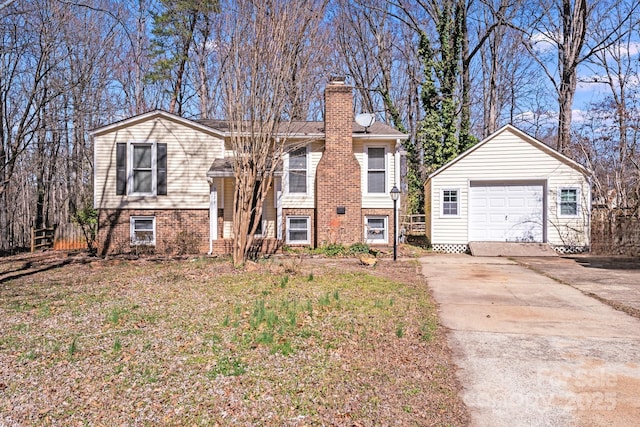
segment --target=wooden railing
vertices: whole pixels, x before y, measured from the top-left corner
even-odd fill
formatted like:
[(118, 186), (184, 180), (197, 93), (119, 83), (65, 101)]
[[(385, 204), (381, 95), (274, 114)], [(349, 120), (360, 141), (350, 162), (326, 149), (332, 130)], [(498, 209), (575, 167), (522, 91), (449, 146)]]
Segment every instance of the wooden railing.
[(426, 231), (425, 218), (425, 214), (418, 214), (414, 215), (401, 215), (400, 226), (406, 235), (424, 235)]
[(31, 227), (31, 252), (34, 252), (39, 249), (53, 248), (56, 226), (53, 227), (38, 228)]

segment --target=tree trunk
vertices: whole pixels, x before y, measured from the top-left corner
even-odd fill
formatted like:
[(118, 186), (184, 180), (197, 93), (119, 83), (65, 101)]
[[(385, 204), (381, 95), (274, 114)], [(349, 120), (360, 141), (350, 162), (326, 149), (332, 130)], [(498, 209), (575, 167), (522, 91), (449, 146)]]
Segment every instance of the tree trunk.
[(572, 117), (572, 111), (573, 101), (577, 84), (577, 78), (575, 70), (569, 68), (563, 73), (559, 91), (559, 100), (558, 141), (556, 147), (557, 151), (564, 154), (570, 144), (570, 140)]
[(462, 80), (461, 87), (461, 101), (460, 124), (460, 151), (466, 150), (471, 143), (471, 99), (470, 95), (471, 89), (469, 47), (469, 38), (467, 20), (467, 0), (458, 0), (456, 21), (455, 25), (456, 31), (460, 31), (461, 47), (462, 68), (461, 73)]

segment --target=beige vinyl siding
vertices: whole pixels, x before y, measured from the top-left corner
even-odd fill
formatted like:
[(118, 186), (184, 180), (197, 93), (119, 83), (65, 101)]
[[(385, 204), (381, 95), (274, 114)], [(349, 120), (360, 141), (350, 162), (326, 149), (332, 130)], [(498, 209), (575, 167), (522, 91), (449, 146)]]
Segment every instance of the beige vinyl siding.
[[(468, 198), (468, 186), (466, 178), (462, 179), (446, 179), (447, 177), (441, 181), (438, 176), (432, 180), (431, 189), (432, 208), (431, 206), (432, 229), (431, 244), (464, 244), (468, 243), (468, 218), (467, 214)], [(460, 200), (459, 205), (460, 215), (453, 217), (444, 217), (441, 215), (442, 197), (442, 189), (458, 189)]]
[[(223, 230), (223, 238), (228, 239), (233, 239), (233, 212), (234, 190), (234, 179), (230, 178), (224, 178), (224, 213), (223, 217), (224, 221)], [(276, 238), (276, 225), (277, 211), (275, 207), (273, 189), (272, 187), (268, 193), (263, 205), (263, 223), (264, 237), (272, 238)]]
[[(557, 180), (550, 180), (547, 191), (548, 203), (548, 242), (559, 245), (570, 245), (581, 246), (590, 244), (590, 225), (589, 221), (590, 213), (590, 187), (588, 181), (583, 177), (582, 181), (577, 177), (572, 181), (566, 180), (561, 182)], [(578, 187), (579, 200), (578, 217), (558, 217), (558, 191), (562, 188), (570, 188), (573, 187)]]
[[(307, 194), (291, 194), (283, 191), (282, 196), (282, 208), (306, 208), (313, 209), (315, 206), (315, 189), (316, 169), (322, 155), (323, 142), (315, 141), (309, 144), (308, 152), (309, 158), (307, 174), (309, 178), (307, 181)], [(287, 170), (283, 170), (283, 181), (288, 179), (284, 174), (287, 174)], [(284, 188), (285, 183), (283, 182), (283, 188)]]
[(425, 229), (426, 235), (431, 243), (433, 237), (432, 232), (432, 222), (431, 218), (432, 200), (432, 195), (431, 188), (432, 184), (431, 180), (427, 180), (424, 191), (425, 191), (424, 197), (425, 203)]
[[(432, 178), (432, 198), (434, 209), (432, 213), (433, 225), (433, 243), (442, 243), (463, 244), (468, 242), (468, 194), (470, 181), (495, 181), (497, 186), (503, 181), (524, 180), (547, 180), (547, 241), (553, 244), (564, 244), (562, 236), (569, 225), (578, 226), (579, 230), (588, 231), (588, 223), (586, 217), (582, 220), (558, 218), (556, 214), (557, 210), (557, 188), (577, 186), (581, 188), (582, 214), (588, 214), (589, 186), (583, 174), (555, 156), (523, 140), (508, 130), (497, 135), (483, 145)], [(442, 189), (460, 189), (460, 216), (455, 218), (442, 218), (440, 210)], [(588, 232), (582, 232), (581, 236), (588, 236)]]
[[(393, 202), (390, 196), (390, 191), (394, 184), (400, 185), (394, 182), (395, 172), (394, 149), (396, 141), (387, 141), (365, 140), (359, 139), (353, 141), (353, 146), (354, 154), (361, 168), (362, 207), (366, 209), (386, 208), (393, 209)], [(367, 194), (367, 163), (365, 153), (368, 147), (385, 147), (386, 152), (385, 159), (386, 165), (385, 192), (378, 194)]]
[[(151, 119), (95, 136), (94, 142), (95, 170), (95, 207), (100, 208), (153, 209), (207, 209), (209, 205), (209, 187), (206, 174), (214, 159), (223, 156), (223, 141), (198, 129), (161, 117), (156, 117)], [(127, 143), (138, 142), (167, 143), (167, 196), (116, 196), (116, 146), (118, 142)]]

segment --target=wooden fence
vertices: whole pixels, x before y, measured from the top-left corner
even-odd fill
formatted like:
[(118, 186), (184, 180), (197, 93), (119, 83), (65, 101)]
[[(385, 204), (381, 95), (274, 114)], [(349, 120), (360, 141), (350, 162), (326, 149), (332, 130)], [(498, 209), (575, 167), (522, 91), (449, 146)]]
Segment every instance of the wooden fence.
[(406, 235), (424, 235), (426, 231), (425, 222), (425, 214), (418, 214), (414, 215), (401, 215), (400, 225), (401, 229), (403, 229)]
[(67, 250), (83, 250), (88, 248), (86, 240), (83, 231), (77, 224), (69, 223), (52, 227), (36, 229), (32, 226), (31, 233), (31, 252), (42, 249)]
[(606, 255), (617, 255), (640, 256), (640, 217), (623, 211), (614, 211), (602, 209), (593, 211), (591, 221), (591, 251), (593, 254)]

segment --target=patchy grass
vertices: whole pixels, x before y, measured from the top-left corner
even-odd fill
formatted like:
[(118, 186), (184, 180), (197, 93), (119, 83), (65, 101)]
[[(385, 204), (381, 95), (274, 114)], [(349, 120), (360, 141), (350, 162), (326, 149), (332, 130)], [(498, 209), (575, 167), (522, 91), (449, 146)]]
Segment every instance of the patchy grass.
[(0, 424), (56, 424), (287, 425), (459, 425), (467, 423), (466, 411), (459, 399), (450, 356), (428, 292), (413, 263), (382, 261), (374, 270), (359, 266), (355, 260), (305, 260), (291, 273), (268, 261), (252, 272), (235, 271), (227, 261), (211, 259), (164, 261), (144, 260), (98, 260), (36, 271), (0, 282), (0, 419)]

